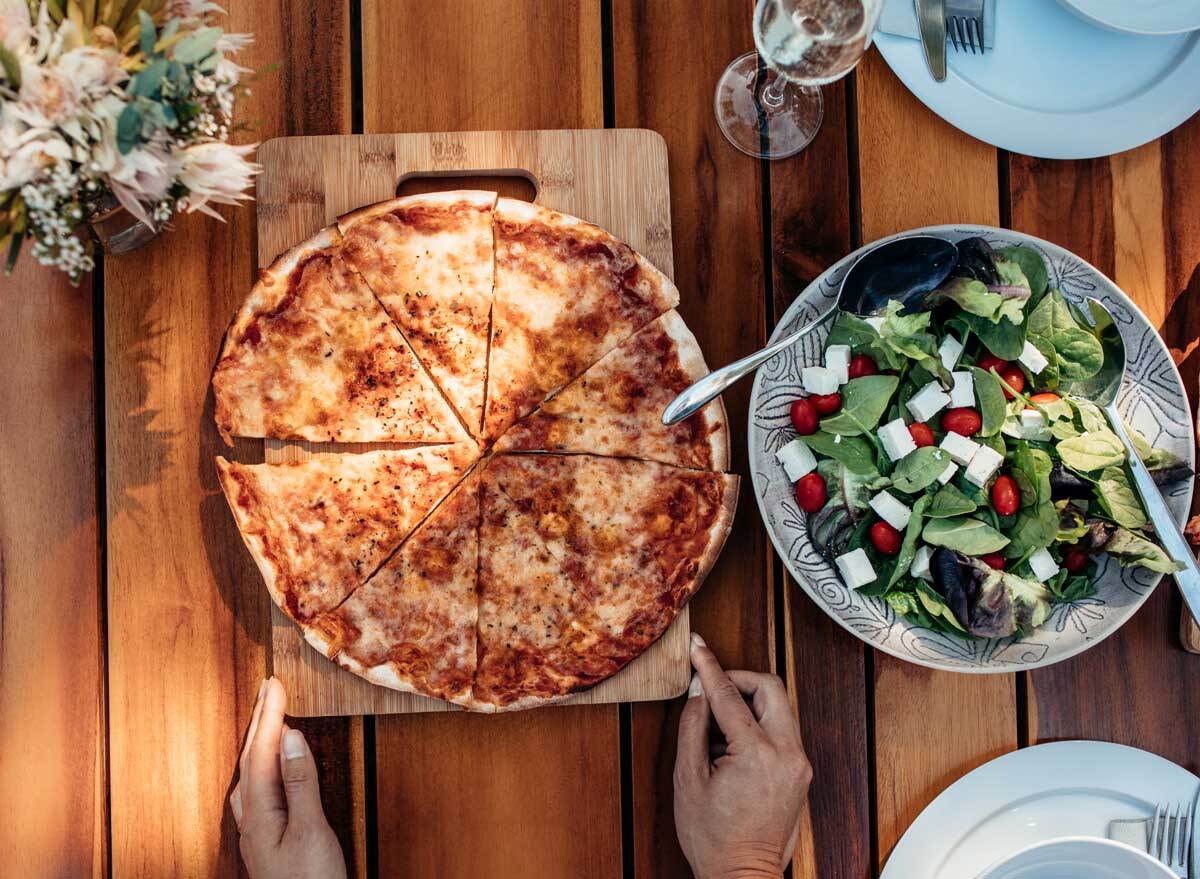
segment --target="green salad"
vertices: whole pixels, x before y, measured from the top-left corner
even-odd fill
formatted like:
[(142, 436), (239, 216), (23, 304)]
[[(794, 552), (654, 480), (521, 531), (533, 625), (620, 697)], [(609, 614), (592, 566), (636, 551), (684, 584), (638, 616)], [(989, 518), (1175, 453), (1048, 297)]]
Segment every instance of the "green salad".
[[(908, 312), (895, 300), (869, 318), (842, 312), (831, 327), (822, 364), (802, 368), (804, 395), (792, 403), (791, 420), (797, 436), (777, 453), (807, 520), (810, 536), (850, 587), (884, 600), (900, 615), (924, 627), (970, 637), (1004, 637), (1031, 631), (1045, 621), (1054, 603), (1076, 601), (1094, 594), (1099, 554), (1106, 553), (1121, 565), (1171, 573), (1179, 568), (1157, 544), (1128, 470), (1125, 448), (1099, 407), (1065, 389), (1100, 372), (1106, 353), (1088, 325), (1059, 291), (1048, 287), (1048, 271), (1038, 251), (1021, 247), (993, 250), (980, 238), (958, 243), (972, 254), (925, 301), (927, 310)], [(1142, 459), (1160, 484), (1192, 474), (1177, 458), (1130, 431)]]

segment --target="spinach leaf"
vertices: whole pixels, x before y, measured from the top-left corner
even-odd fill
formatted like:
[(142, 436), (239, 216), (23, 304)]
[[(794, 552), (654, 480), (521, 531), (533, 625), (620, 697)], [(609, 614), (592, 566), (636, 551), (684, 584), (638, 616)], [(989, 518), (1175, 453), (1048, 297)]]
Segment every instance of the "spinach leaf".
[(896, 614), (903, 617), (909, 617), (913, 615), (917, 612), (917, 599), (915, 593), (911, 592), (895, 591), (887, 594), (884, 598)]
[(1025, 559), (1038, 549), (1049, 547), (1055, 540), (1058, 534), (1059, 518), (1057, 510), (1052, 502), (1047, 501), (1021, 510), (1011, 531), (1011, 540), (1004, 552), (1006, 558)]
[(1007, 455), (1007, 446), (1003, 436), (997, 434), (990, 436), (981, 436), (977, 435), (976, 441), (982, 445), (990, 447), (1000, 454), (1002, 457)]
[(1059, 360), (1057, 352), (1049, 340), (1044, 337), (1036, 335), (1031, 332), (1027, 334), (1028, 341), (1046, 358), (1047, 364), (1035, 379), (1038, 386), (1047, 390), (1053, 390), (1059, 387), (1061, 379)]
[(842, 408), (838, 413), (820, 420), (821, 429), (827, 433), (851, 436), (869, 433), (875, 429), (900, 381), (898, 377), (889, 375), (875, 375), (852, 379), (841, 388)]
[(1078, 324), (1065, 299), (1059, 291), (1053, 289), (1041, 301), (1031, 314), (1028, 323), (1028, 336), (1044, 351), (1040, 343), (1044, 341), (1048, 347), (1056, 353), (1058, 372), (1062, 378), (1074, 381), (1090, 378), (1098, 372), (1103, 364), (1104, 352), (1099, 340), (1090, 332)]
[(1022, 354), (1025, 338), (1024, 324), (1015, 324), (1006, 318), (1001, 318), (998, 323), (974, 314), (962, 313), (961, 317), (966, 326), (979, 337), (986, 349), (995, 356), (1005, 360), (1016, 360)]
[(1034, 249), (1024, 246), (1014, 246), (996, 250), (998, 259), (1018, 263), (1031, 291), (1031, 300), (1038, 300), (1044, 295), (1048, 286), (1048, 274), (1045, 263), (1041, 255)]
[(893, 485), (901, 491), (912, 494), (922, 491), (937, 480), (951, 462), (948, 454), (935, 446), (921, 447), (901, 459), (892, 473)]
[(1107, 467), (1122, 465), (1125, 461), (1125, 447), (1112, 431), (1106, 429), (1102, 431), (1090, 431), (1079, 436), (1064, 440), (1057, 445), (1056, 450), (1064, 464), (1074, 470), (1087, 473)]
[(931, 518), (947, 518), (964, 515), (975, 512), (978, 507), (976, 503), (965, 495), (951, 483), (944, 486), (933, 496), (931, 502), (926, 510), (926, 517)]
[(857, 474), (868, 477), (879, 477), (875, 462), (871, 444), (861, 437), (832, 434), (825, 431), (819, 431), (811, 435), (801, 437), (802, 441), (814, 452), (842, 463), (849, 470)]
[(971, 370), (974, 380), (975, 395), (982, 419), (981, 436), (991, 436), (999, 432), (1005, 421), (1007, 405), (1003, 389), (998, 379), (992, 373), (973, 366)]
[(978, 556), (1000, 551), (1010, 543), (1009, 539), (992, 527), (977, 519), (971, 518), (932, 519), (924, 528), (922, 536), (926, 543), (936, 546), (943, 546), (970, 556)]
[(926, 611), (934, 620), (950, 626), (955, 632), (965, 634), (966, 630), (942, 597), (929, 584), (919, 580), (916, 586), (916, 595)]
[(1122, 567), (1138, 566), (1162, 573), (1173, 573), (1183, 569), (1183, 565), (1171, 559), (1162, 548), (1142, 535), (1124, 528), (1117, 528), (1102, 549), (1117, 559)]
[(1021, 496), (1021, 507), (1030, 507), (1051, 501), (1051, 491), (1050, 476), (1053, 466), (1052, 458), (1045, 452), (1031, 447), (1028, 442), (1019, 441), (1016, 445), (1012, 458), (1012, 474), (1018, 486)]
[(1094, 402), (1068, 394), (1063, 397), (1075, 410), (1079, 417), (1079, 424), (1083, 433), (1111, 431), (1110, 425), (1103, 411)]
[(1113, 521), (1126, 528), (1135, 529), (1144, 527), (1148, 521), (1138, 496), (1131, 485), (1124, 468), (1117, 466), (1102, 469), (1096, 488), (1103, 504)]
[(900, 550), (896, 558), (896, 563), (888, 583), (889, 588), (895, 585), (902, 576), (908, 573), (914, 559), (924, 517), (924, 512), (929, 503), (930, 499), (928, 495), (920, 497), (913, 506), (910, 518)]
[(1095, 594), (1096, 586), (1094, 579), (1086, 574), (1071, 575), (1064, 569), (1046, 585), (1056, 602), (1074, 602), (1083, 600)]
[(1024, 321), (1023, 306), (1028, 295), (1006, 295), (991, 289), (981, 281), (959, 276), (948, 281), (938, 290), (938, 294), (956, 303), (964, 313), (985, 319), (995, 324), (1005, 317), (1014, 324), (1020, 324)]
[(1180, 459), (1172, 453), (1164, 449), (1153, 447), (1140, 432), (1126, 424), (1126, 429), (1129, 434), (1136, 451), (1147, 468), (1151, 470), (1162, 469), (1175, 466), (1181, 463)]
[(932, 315), (928, 312), (918, 312), (911, 314), (901, 314), (902, 306), (898, 301), (890, 301), (885, 311), (879, 333), (882, 344), (919, 365), (923, 370), (935, 376), (944, 384), (949, 386), (951, 379), (949, 372), (941, 362), (938, 352), (938, 339), (928, 330)]

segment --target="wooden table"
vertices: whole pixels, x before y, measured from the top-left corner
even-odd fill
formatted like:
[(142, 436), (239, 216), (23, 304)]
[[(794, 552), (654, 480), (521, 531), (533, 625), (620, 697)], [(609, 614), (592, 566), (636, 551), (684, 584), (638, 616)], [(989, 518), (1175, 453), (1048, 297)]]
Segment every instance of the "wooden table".
[[(243, 730), (266, 663), (269, 600), (220, 496), (211, 461), (220, 448), (207, 384), (224, 328), (254, 277), (254, 209), (248, 207), (226, 212), (227, 224), (190, 216), (146, 250), (110, 259), (76, 290), (27, 259), (0, 292), (0, 845), (12, 876), (227, 877), (241, 869), (226, 799)], [(961, 134), (916, 102), (872, 50), (853, 77), (826, 90), (826, 120), (818, 140), (797, 158), (767, 165), (744, 157), (723, 141), (712, 115), (712, 86), (726, 63), (751, 46), (750, 0), (339, 0), (229, 0), (228, 29), (256, 34), (247, 64), (267, 67), (239, 111), (259, 140), (283, 134), (623, 126), (657, 129), (669, 143), (676, 271), (684, 314), (712, 363), (725, 363), (760, 346), (792, 295), (850, 248), (900, 229), (945, 221), (1004, 225), (1051, 239), (1075, 251), (1113, 277), (1161, 327), (1191, 389), (1197, 384), (1200, 319), (1200, 119), (1143, 148), (1108, 159), (1063, 164), (1006, 154)], [(1191, 685), (1198, 661), (1177, 646), (1178, 595), (1165, 585), (1117, 635), (1078, 658), (1038, 672), (984, 678), (931, 672), (872, 652), (835, 625), (784, 576), (756, 515), (748, 479), (737, 523), (723, 556), (694, 605), (693, 621), (728, 665), (779, 671), (793, 692), (816, 774), (793, 875), (825, 879), (873, 876), (911, 820), (949, 782), (996, 755), (1043, 740), (1086, 737), (1139, 745), (1196, 769), (1200, 688)], [(326, 806), (356, 876), (667, 877), (688, 875), (673, 833), (670, 783), (678, 703), (552, 709), (496, 718), (444, 715), (309, 720), (300, 723), (318, 753)], [(734, 424), (746, 423), (748, 383), (726, 397)], [(736, 430), (735, 465), (745, 472), (743, 436)], [(250, 461), (262, 444), (244, 443), (237, 456)]]

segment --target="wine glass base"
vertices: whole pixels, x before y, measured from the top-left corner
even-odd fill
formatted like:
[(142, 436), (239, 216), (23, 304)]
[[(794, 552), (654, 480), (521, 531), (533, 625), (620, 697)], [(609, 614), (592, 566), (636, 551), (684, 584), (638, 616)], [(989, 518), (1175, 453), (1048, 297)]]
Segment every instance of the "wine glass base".
[(823, 101), (819, 89), (806, 87), (784, 79), (778, 102), (771, 102), (772, 95), (763, 96), (767, 88), (780, 75), (769, 68), (761, 68), (758, 53), (750, 52), (738, 58), (727, 67), (717, 84), (714, 99), (714, 108), (718, 123), (726, 139), (741, 152), (756, 158), (779, 159), (794, 155), (810, 144), (819, 130), (823, 119)]

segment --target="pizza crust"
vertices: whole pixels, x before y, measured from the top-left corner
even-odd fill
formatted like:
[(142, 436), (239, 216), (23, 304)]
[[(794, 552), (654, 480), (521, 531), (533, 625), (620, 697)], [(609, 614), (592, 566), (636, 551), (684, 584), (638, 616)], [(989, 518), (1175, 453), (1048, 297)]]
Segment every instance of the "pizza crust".
[(252, 526), (252, 522), (248, 512), (251, 504), (242, 485), (232, 474), (233, 464), (222, 456), (217, 456), (216, 461), (218, 479), (234, 517), (243, 541), (260, 571), (269, 594), (276, 606), (282, 608), (286, 606), (285, 598), (278, 587), (279, 569), (275, 562), (265, 550), (261, 537)]
[(336, 227), (344, 236), (354, 225), (395, 211), (418, 206), (443, 207), (463, 203), (477, 209), (492, 209), (497, 201), (497, 194), (493, 192), (470, 190), (457, 190), (420, 194), (400, 197), (359, 208), (337, 217)]

